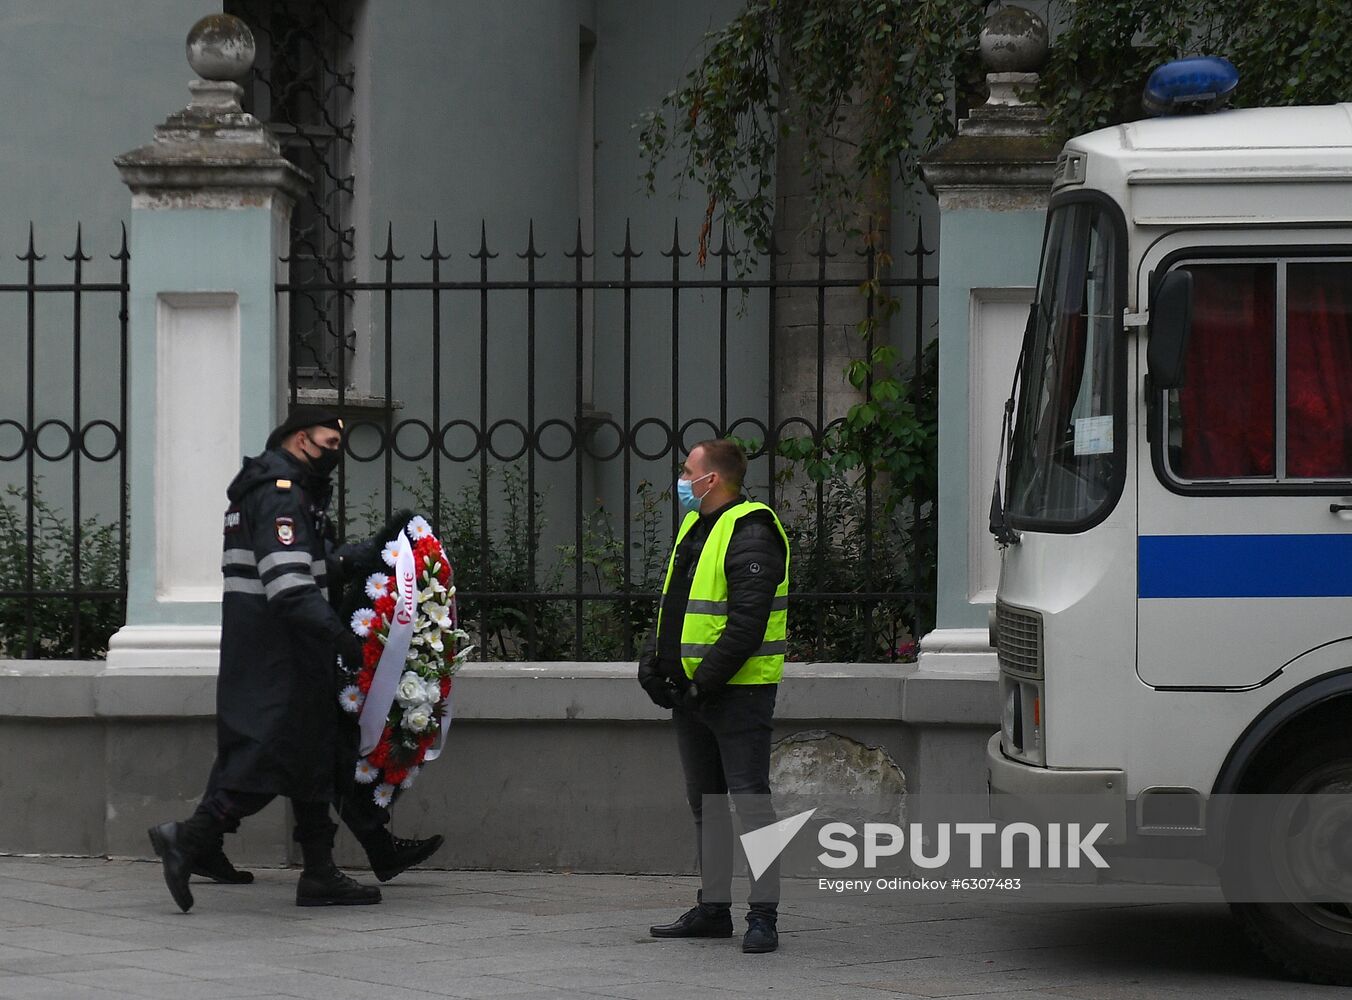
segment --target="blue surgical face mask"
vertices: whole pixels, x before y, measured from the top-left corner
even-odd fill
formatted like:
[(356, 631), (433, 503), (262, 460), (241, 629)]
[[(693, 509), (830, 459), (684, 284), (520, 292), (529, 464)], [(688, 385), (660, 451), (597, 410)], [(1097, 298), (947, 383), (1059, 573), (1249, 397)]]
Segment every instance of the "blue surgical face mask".
[(707, 478), (715, 473), (711, 472), (694, 480), (678, 479), (676, 483), (676, 492), (681, 507), (688, 512), (693, 512), (698, 510), (703, 500), (703, 496), (696, 497), (693, 488), (694, 483)]

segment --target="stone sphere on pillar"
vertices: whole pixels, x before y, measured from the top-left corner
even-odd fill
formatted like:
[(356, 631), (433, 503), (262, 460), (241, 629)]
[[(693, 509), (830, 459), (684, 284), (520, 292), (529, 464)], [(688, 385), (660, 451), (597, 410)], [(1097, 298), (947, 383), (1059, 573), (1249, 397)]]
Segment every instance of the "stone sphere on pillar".
[(251, 31), (244, 21), (231, 15), (217, 13), (205, 16), (193, 25), (186, 39), (187, 59), (194, 72), (203, 79), (211, 81), (233, 81), (244, 77), (253, 66), (255, 55), (255, 42)]
[(982, 61), (988, 72), (999, 73), (1013, 72), (1022, 73), (1035, 73), (1043, 66), (1049, 47), (1049, 33), (1045, 21), (1032, 11), (1016, 6), (1003, 6), (991, 15), (980, 33), (979, 41)]

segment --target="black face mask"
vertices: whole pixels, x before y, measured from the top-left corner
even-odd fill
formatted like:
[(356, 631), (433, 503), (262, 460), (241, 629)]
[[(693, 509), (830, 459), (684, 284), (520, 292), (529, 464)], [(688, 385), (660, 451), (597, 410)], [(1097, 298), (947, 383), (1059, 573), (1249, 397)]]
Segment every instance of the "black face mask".
[(342, 454), (341, 447), (333, 449), (319, 448), (320, 454), (316, 456), (312, 456), (306, 451), (306, 458), (310, 471), (318, 477), (327, 478), (337, 466), (341, 460)]

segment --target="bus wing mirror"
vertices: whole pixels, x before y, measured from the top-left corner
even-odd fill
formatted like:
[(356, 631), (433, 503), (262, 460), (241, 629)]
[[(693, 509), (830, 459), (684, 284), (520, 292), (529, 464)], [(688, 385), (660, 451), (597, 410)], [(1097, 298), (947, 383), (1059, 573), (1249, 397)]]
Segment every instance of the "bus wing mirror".
[(1191, 273), (1185, 270), (1173, 270), (1166, 274), (1156, 290), (1150, 310), (1149, 339), (1147, 357), (1152, 386), (1157, 389), (1172, 389), (1182, 385), (1186, 352), (1191, 326), (1193, 278)]

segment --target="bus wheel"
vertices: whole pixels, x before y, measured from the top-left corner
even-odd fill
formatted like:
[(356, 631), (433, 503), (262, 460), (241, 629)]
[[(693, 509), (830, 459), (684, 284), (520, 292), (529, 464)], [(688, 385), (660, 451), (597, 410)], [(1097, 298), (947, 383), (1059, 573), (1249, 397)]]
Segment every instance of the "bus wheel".
[(1352, 985), (1352, 738), (1342, 735), (1319, 738), (1312, 738), (1269, 772), (1257, 788), (1232, 800), (1222, 881), (1232, 909), (1250, 936), (1266, 954), (1296, 976), (1318, 982)]

